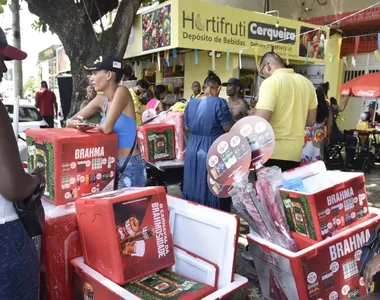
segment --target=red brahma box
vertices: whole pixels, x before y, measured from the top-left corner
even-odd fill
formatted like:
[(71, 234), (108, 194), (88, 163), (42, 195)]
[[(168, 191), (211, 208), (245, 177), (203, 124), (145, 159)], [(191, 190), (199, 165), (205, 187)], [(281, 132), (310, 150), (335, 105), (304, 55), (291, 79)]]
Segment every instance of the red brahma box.
[(176, 155), (176, 159), (180, 160), (184, 160), (185, 151), (187, 144), (188, 139), (188, 135), (185, 130), (184, 121), (184, 113), (182, 112), (164, 111), (166, 112), (160, 112), (158, 116), (150, 123), (162, 123), (173, 124), (175, 128), (175, 139)]
[(78, 258), (72, 261), (72, 265), (74, 269), (74, 275), (73, 279), (74, 287), (74, 300), (80, 300), (84, 299), (89, 300), (99, 299), (104, 300), (123, 300), (121, 299), (136, 300), (142, 299), (151, 300), (161, 299), (180, 300), (199, 300), (215, 291), (215, 288), (192, 279), (167, 270), (163, 270), (146, 276), (140, 279), (125, 285), (120, 286), (107, 279), (97, 272), (86, 265), (84, 263), (82, 258)]
[(175, 144), (175, 132), (174, 125), (165, 123), (158, 124), (149, 124), (138, 126), (137, 133), (138, 144), (142, 158), (146, 161), (152, 162), (162, 160), (171, 160), (175, 159), (176, 155)]
[(327, 171), (324, 163), (320, 161), (309, 165), (305, 166), (283, 173), (284, 179), (301, 178), (306, 191), (301, 192), (283, 189), (280, 190), (284, 205), (288, 223), (291, 230), (315, 240), (320, 241), (337, 233), (344, 228), (365, 217), (368, 213), (368, 205), (364, 174), (363, 173), (343, 172)]
[(70, 261), (75, 258), (82, 256), (80, 240), (74, 203), (69, 203), (63, 206), (55, 206), (46, 201), (42, 200), (45, 216), (43, 238), (43, 264), (46, 275), (47, 291), (48, 299), (61, 300), (68, 300), (72, 299), (72, 277), (70, 265)]
[(372, 232), (380, 222), (379, 209), (373, 209), (372, 213), (359, 222), (348, 227), (343, 231), (326, 240), (319, 242), (295, 233), (294, 237), (302, 250), (294, 253), (254, 235), (248, 235), (250, 250), (253, 255), (262, 293), (266, 299), (279, 300), (317, 300), (321, 299), (338, 300), (352, 300), (367, 295), (368, 291), (364, 284), (363, 278), (359, 276), (361, 254), (363, 245), (367, 242)]
[(172, 236), (169, 227), (169, 214), (164, 187), (152, 187), (150, 188), (128, 188), (79, 199), (76, 202), (76, 212), (80, 231), (83, 253), (86, 264), (114, 282), (121, 285), (130, 282), (157, 271), (171, 266), (175, 263)]
[(44, 199), (58, 205), (62, 205), (74, 201), (79, 197), (89, 195), (103, 191), (110, 191), (114, 189), (117, 143), (117, 134), (112, 134), (106, 135), (96, 131), (92, 131), (85, 133), (75, 129), (67, 128), (48, 129), (30, 130), (26, 132), (27, 136), (28, 154), (28, 167), (29, 171), (33, 170), (36, 166), (44, 168), (44, 173), (46, 184)]

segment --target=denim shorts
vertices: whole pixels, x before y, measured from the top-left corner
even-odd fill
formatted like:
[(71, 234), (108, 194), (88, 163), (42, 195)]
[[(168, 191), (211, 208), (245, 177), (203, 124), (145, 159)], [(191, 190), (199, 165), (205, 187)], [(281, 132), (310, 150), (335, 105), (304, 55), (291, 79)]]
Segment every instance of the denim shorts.
[[(117, 189), (128, 187), (145, 187), (146, 183), (146, 173), (145, 164), (139, 153), (135, 155), (131, 156), (127, 166), (124, 171), (121, 175), (119, 179)], [(125, 157), (117, 159), (117, 172), (119, 172), (123, 166), (125, 161), (128, 158)]]
[(22, 224), (19, 220), (17, 220), (0, 225), (0, 299), (25, 300), (38, 300), (39, 277), (40, 269), (38, 257), (35, 245), (25, 230)]

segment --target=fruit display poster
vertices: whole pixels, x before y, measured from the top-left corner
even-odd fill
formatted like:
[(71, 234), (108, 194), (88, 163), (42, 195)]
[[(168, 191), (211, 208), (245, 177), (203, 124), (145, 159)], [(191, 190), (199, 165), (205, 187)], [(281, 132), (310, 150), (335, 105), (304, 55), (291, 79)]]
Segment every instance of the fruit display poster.
[(171, 21), (171, 4), (170, 4), (147, 13), (142, 15), (142, 25), (143, 51), (147, 51), (160, 48), (171, 46), (171, 39), (172, 35), (171, 30), (172, 26)]

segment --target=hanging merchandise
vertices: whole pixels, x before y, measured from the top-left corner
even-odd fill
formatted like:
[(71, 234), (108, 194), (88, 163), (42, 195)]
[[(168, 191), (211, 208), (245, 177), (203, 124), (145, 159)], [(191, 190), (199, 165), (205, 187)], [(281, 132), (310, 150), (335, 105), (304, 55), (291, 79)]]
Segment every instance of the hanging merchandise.
[(230, 51), (228, 48), (226, 51), (226, 70), (229, 70), (230, 68)]
[(178, 59), (178, 64), (182, 66), (183, 66), (183, 58), (182, 54), (179, 54)]
[(215, 50), (213, 50), (211, 51), (212, 65), (212, 69), (214, 72), (216, 68), (215, 61)]
[(177, 49), (173, 49), (172, 52), (173, 57), (176, 58), (177, 58), (178, 54), (177, 56)]
[(375, 50), (374, 52), (374, 56), (375, 56), (377, 60), (380, 60), (380, 57), (379, 50)]
[(343, 61), (346, 67), (348, 67), (348, 63), (346, 55), (344, 58), (343, 56)]
[(138, 68), (137, 61), (135, 61), (134, 64), (134, 74), (137, 78), (138, 72)]
[(165, 50), (166, 58), (165, 56), (167, 66), (170, 66), (170, 53), (168, 49), (166, 52)]
[(156, 62), (155, 61), (155, 54), (153, 52), (152, 57), (152, 63)]
[(243, 49), (240, 49), (239, 52), (239, 68), (242, 69), (242, 57)]
[(356, 61), (355, 57), (352, 57), (352, 64), (355, 68), (356, 66)]
[(197, 66), (199, 62), (198, 51), (197, 49), (194, 49), (194, 62)]

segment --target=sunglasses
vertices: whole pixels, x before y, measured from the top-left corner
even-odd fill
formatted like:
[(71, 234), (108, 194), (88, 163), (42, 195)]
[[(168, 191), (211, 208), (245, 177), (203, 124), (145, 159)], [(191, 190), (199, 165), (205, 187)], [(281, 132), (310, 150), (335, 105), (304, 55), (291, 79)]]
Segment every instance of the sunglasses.
[(259, 77), (263, 79), (265, 79), (263, 72), (265, 67), (266, 67), (268, 63), (265, 63), (262, 67), (259, 73), (258, 74)]

